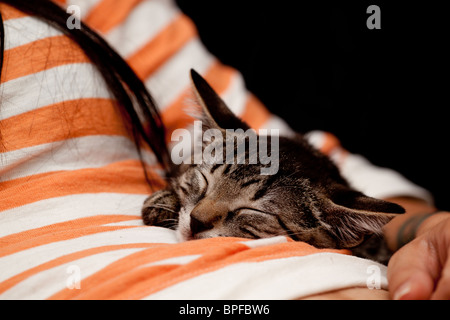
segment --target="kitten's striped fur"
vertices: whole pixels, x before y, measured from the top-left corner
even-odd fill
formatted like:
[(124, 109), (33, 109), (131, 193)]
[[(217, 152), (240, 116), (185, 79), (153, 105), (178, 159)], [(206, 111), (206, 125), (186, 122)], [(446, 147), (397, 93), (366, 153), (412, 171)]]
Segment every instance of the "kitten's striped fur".
[[(205, 163), (194, 165), (182, 164), (174, 168), (168, 188), (149, 197), (144, 204), (143, 215), (145, 224), (175, 228), (182, 240), (196, 239), (221, 236), (228, 237), (261, 238), (284, 235), (298, 241), (305, 241), (317, 247), (338, 248), (351, 248), (360, 244), (367, 236), (380, 233), (382, 226), (404, 210), (399, 205), (368, 197), (350, 188), (347, 182), (343, 179), (335, 165), (325, 156), (310, 146), (299, 134), (295, 139), (279, 137), (278, 173), (271, 175), (260, 175), (262, 164), (249, 164)], [(232, 114), (225, 104), (205, 81), (193, 70), (192, 77), (196, 92), (204, 113), (204, 126), (221, 130), (241, 128), (247, 130), (248, 126)], [(252, 152), (257, 152), (250, 148), (246, 148), (246, 158)], [(222, 144), (228, 141), (224, 140), (210, 142)], [(269, 150), (271, 141), (267, 140)]]

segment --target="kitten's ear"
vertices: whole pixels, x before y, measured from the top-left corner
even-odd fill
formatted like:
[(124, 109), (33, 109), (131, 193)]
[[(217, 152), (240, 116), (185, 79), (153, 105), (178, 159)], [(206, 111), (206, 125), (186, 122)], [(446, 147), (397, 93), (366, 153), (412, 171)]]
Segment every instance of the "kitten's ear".
[(202, 107), (204, 115), (204, 121), (209, 122), (205, 124), (211, 128), (226, 129), (241, 129), (246, 130), (250, 128), (249, 126), (232, 113), (225, 103), (206, 81), (202, 76), (198, 74), (195, 70), (191, 69), (191, 77), (194, 90), (198, 100)]
[(322, 212), (321, 220), (326, 223), (327, 228), (330, 232), (340, 243), (340, 247), (350, 248), (359, 245), (364, 239), (365, 235), (376, 234), (382, 234), (382, 229), (384, 225), (399, 214), (404, 213), (405, 209), (396, 204), (386, 201), (369, 197), (359, 192), (349, 189), (342, 188), (338, 190), (327, 200)]

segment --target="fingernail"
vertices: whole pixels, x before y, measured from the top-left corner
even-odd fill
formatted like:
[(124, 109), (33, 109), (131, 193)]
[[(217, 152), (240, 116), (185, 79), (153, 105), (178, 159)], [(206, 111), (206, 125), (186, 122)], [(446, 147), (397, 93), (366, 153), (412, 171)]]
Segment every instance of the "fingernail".
[(396, 291), (393, 297), (394, 300), (404, 300), (406, 295), (410, 293), (411, 289), (411, 285), (410, 282), (406, 282)]

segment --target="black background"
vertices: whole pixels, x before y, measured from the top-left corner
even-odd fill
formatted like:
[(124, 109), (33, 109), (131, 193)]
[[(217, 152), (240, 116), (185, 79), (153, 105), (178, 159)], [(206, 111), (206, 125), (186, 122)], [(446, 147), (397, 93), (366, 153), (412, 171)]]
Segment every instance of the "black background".
[[(442, 7), (443, 3), (400, 1), (307, 1), (199, 0), (177, 0), (179, 7), (194, 20), (206, 47), (224, 63), (235, 67), (243, 73), (248, 87), (271, 111), (284, 118), (296, 131), (303, 132), (316, 129), (329, 131), (337, 135), (345, 148), (354, 153), (362, 154), (376, 165), (393, 168), (434, 194), (437, 205), (442, 209), (450, 210), (450, 198), (447, 194), (450, 177), (448, 166), (448, 124), (449, 114), (448, 48), (449, 36), (447, 25), (450, 13)], [(369, 30), (365, 23), (370, 15), (365, 11), (373, 3), (381, 8), (381, 30)]]

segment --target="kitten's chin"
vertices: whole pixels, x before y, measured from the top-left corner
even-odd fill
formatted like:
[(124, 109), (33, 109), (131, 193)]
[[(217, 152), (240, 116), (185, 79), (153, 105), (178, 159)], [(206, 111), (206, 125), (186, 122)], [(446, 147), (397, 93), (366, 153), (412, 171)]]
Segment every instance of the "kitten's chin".
[(190, 228), (190, 217), (189, 212), (191, 211), (187, 211), (185, 207), (182, 207), (179, 213), (179, 217), (178, 226), (176, 230), (176, 236), (178, 241), (181, 242), (185, 242), (191, 240), (192, 240), (192, 234)]
[(202, 232), (198, 234), (193, 235), (190, 229), (191, 228), (182, 228), (180, 225), (179, 227), (176, 231), (176, 235), (178, 242), (184, 242), (194, 240), (206, 239), (209, 238), (220, 237), (221, 235), (216, 234), (213, 232)]
[(192, 240), (192, 236), (191, 236), (189, 231), (183, 230), (184, 229), (179, 227), (176, 231), (176, 237), (179, 243), (180, 242), (185, 242), (191, 240)]

